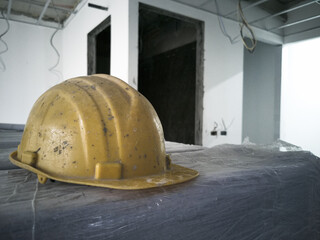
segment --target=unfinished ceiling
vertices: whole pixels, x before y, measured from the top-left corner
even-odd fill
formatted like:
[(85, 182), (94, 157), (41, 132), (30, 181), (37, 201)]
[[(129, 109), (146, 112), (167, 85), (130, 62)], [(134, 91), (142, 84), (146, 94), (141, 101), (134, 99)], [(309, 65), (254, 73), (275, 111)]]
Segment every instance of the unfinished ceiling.
[[(241, 4), (244, 15), (249, 25), (278, 35), (285, 38), (300, 35), (300, 40), (308, 35), (312, 35), (320, 36), (320, 0), (309, 0), (305, 1), (299, 0), (242, 0)], [(86, 0), (0, 0), (0, 18), (6, 18), (11, 20), (34, 24), (48, 27), (63, 28), (66, 22), (70, 20), (73, 15), (86, 3)], [(239, 0), (171, 0), (179, 3), (230, 19), (235, 21), (239, 21), (239, 15), (238, 4)]]
[(43, 26), (57, 28), (62, 28), (65, 22), (71, 15), (76, 13), (83, 0), (0, 0), (0, 10), (2, 14), (1, 18), (7, 18), (10, 20), (40, 25)]
[[(306, 36), (312, 31), (320, 36), (320, 0), (310, 0), (306, 1), (298, 0), (250, 0), (246, 1), (242, 0), (241, 3), (242, 8), (245, 18), (249, 24), (251, 26), (268, 31), (283, 37), (287, 37), (299, 34), (304, 34)], [(173, 1), (217, 15), (229, 19), (236, 21), (239, 21), (239, 17), (238, 0), (171, 0)]]

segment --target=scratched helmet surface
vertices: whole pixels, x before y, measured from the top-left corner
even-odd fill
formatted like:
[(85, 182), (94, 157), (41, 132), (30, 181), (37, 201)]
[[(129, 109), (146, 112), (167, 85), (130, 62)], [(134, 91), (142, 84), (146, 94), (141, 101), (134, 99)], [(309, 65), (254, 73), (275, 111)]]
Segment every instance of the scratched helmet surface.
[(47, 179), (52, 179), (65, 182), (121, 189), (141, 189), (174, 184), (190, 180), (198, 175), (197, 171), (177, 165), (171, 163), (170, 157), (166, 155), (164, 142), (163, 131), (160, 121), (154, 109), (147, 99), (137, 91), (121, 80), (111, 76), (99, 74), (91, 76), (74, 78), (61, 83), (53, 87), (46, 92), (37, 100), (32, 109), (25, 127), (21, 142), (16, 151), (10, 154), (10, 159), (13, 164), (31, 171), (38, 175), (39, 182), (45, 183)]

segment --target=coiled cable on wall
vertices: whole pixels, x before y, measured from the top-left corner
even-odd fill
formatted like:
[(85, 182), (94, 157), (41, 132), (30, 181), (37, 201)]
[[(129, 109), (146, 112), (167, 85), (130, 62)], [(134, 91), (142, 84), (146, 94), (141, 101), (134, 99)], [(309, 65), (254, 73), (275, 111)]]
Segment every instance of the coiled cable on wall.
[[(238, 9), (241, 20), (239, 24), (240, 28), (240, 33), (243, 44), (246, 49), (251, 53), (255, 50), (257, 43), (254, 33), (252, 29), (245, 18), (244, 15), (241, 5), (241, 0), (239, 0), (238, 3)], [(248, 29), (251, 36), (251, 38), (247, 38), (250, 40), (251, 44), (249, 47), (244, 38), (244, 34), (243, 33), (244, 27)]]
[(0, 42), (2, 42), (4, 44), (5, 48), (4, 50), (0, 51), (0, 65), (1, 65), (0, 69), (1, 71), (5, 71), (6, 70), (6, 66), (4, 62), (1, 57), (2, 54), (8, 51), (8, 46), (4, 39), (2, 37), (9, 31), (10, 27), (10, 25), (7, 17), (4, 17), (4, 15), (2, 11), (1, 10), (1, 14), (3, 18), (3, 20), (4, 18), (7, 24), (7, 27), (5, 31), (4, 32), (0, 34)]

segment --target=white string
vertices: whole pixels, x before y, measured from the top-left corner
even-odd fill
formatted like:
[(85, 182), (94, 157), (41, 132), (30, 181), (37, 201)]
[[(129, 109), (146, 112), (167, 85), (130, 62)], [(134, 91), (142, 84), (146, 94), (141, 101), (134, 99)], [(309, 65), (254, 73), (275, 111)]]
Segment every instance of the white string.
[(217, 0), (214, 1), (214, 2), (216, 6), (219, 23), (219, 26), (224, 36), (228, 38), (231, 44), (235, 44), (235, 43), (239, 42), (240, 38), (239, 40), (240, 34), (234, 37), (231, 37), (227, 32), (225, 28), (225, 25), (224, 25), (222, 17), (220, 15), (220, 10), (218, 5)]

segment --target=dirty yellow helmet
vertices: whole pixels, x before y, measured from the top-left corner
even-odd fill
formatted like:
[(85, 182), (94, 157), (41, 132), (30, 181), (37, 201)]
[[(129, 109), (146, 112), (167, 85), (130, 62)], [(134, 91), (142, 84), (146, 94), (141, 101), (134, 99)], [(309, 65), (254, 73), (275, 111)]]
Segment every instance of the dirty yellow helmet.
[(174, 184), (186, 181), (196, 177), (199, 172), (171, 163), (170, 157), (166, 155), (162, 127), (159, 119), (154, 109), (147, 99), (134, 89), (124, 82), (108, 75), (94, 75), (92, 76), (74, 78), (61, 83), (51, 88), (40, 97), (34, 105), (30, 114), (18, 150), (10, 154), (10, 159), (13, 164), (31, 171), (38, 175), (39, 182), (45, 183), (48, 178), (65, 182), (121, 189), (141, 189)]

